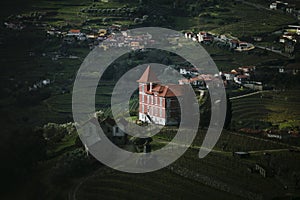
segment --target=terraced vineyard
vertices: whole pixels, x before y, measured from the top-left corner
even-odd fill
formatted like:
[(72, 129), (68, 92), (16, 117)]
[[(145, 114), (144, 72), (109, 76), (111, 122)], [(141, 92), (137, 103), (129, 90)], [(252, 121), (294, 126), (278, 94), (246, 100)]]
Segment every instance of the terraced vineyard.
[(165, 169), (156, 172), (144, 174), (133, 174), (114, 172), (113, 174), (99, 175), (92, 177), (83, 183), (75, 195), (78, 200), (85, 199), (83, 200), (98, 199), (218, 199), (221, 195), (223, 199), (239, 199), (239, 198), (224, 192), (217, 191), (211, 188), (201, 184), (184, 178), (172, 173)]
[(232, 121), (234, 126), (238, 128), (246, 127), (253, 128), (257, 127), (260, 128), (264, 128), (265, 125), (270, 125), (270, 123), (274, 126), (279, 126), (279, 128), (290, 127), (299, 127), (300, 123), (300, 106), (299, 102), (300, 98), (299, 91), (291, 91), (277, 92), (271, 91), (269, 92), (264, 92), (264, 93), (251, 96), (234, 100), (232, 100), (232, 115), (233, 113)]

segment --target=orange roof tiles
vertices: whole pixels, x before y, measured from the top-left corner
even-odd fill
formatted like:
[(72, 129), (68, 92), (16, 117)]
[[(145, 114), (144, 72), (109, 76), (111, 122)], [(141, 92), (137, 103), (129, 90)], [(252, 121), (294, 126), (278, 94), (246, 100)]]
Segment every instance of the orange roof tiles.
[(168, 97), (183, 96), (185, 89), (186, 86), (187, 88), (187, 85), (168, 85), (164, 86), (162, 85), (158, 84), (153, 86), (152, 92), (148, 91), (145, 93), (150, 94), (155, 94), (160, 97)]
[(68, 32), (73, 33), (80, 33), (80, 30), (74, 29), (72, 29)]

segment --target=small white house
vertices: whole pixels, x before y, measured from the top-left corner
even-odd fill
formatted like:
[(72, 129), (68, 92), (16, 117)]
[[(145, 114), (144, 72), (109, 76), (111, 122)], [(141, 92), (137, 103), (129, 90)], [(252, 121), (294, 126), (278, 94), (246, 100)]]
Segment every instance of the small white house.
[(119, 127), (118, 127), (116, 123), (113, 119), (109, 118), (105, 119), (102, 123), (101, 121), (101, 126), (103, 130), (107, 135), (109, 137), (124, 137), (125, 135), (124, 131)]
[(224, 72), (223, 74), (225, 77), (227, 81), (231, 81), (234, 80), (235, 74), (229, 72), (228, 74), (228, 72)]
[(180, 68), (180, 74), (182, 75), (186, 75), (191, 73), (187, 70), (183, 68)]
[(270, 4), (270, 9), (273, 10), (277, 10), (277, 4), (278, 3), (274, 2)]

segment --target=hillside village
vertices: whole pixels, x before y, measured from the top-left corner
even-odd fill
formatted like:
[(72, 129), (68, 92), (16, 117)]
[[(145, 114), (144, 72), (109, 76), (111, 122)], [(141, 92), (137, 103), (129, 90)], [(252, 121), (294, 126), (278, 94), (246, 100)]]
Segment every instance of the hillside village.
[[(167, 1), (163, 0), (120, 0), (41, 1), (21, 12), (20, 6), (12, 5), (20, 9), (1, 20), (0, 46), (3, 50), (0, 61), (2, 66), (0, 107), (2, 114), (3, 132), (1, 136), (1, 154), (7, 161), (2, 164), (5, 199), (119, 199), (238, 199), (294, 199), (300, 196), (300, 132), (299, 86), (300, 8), (298, 2), (290, 0), (282, 1), (238, 0), (227, 1), (215, 0), (198, 1), (186, 0)], [(101, 127), (109, 141), (121, 149), (138, 154), (149, 154), (162, 149), (176, 137), (181, 118), (178, 99), (185, 99), (184, 91), (189, 86), (195, 91), (201, 117), (196, 137), (183, 156), (162, 170), (145, 174), (130, 174), (111, 169), (98, 161), (90, 151), (92, 146), (103, 140), (96, 130)], [(72, 94), (77, 71), (87, 55), (95, 49), (110, 51), (118, 48), (130, 49), (130, 52), (112, 64), (105, 73), (105, 77), (99, 81), (95, 97), (95, 113), (90, 114), (90, 119), (79, 124), (74, 123), (72, 112)], [(182, 46), (184, 42), (200, 45), (209, 53), (219, 69), (219, 73), (208, 74), (176, 55), (145, 48), (159, 43), (150, 33), (132, 35), (129, 29), (154, 26), (176, 29), (180, 34), (166, 36), (171, 45)], [(112, 114), (111, 99), (116, 82), (125, 73), (135, 67), (146, 63), (162, 63), (167, 67), (161, 74), (172, 76), (172, 68), (182, 76), (172, 83), (167, 83), (151, 70), (150, 64), (135, 81), (137, 89), (132, 95), (129, 104), (128, 117), (116, 120)], [(220, 79), (225, 88), (227, 99), (227, 108), (224, 128), (218, 142), (207, 157), (199, 159), (199, 154), (210, 123), (211, 107), (209, 83)], [(130, 136), (127, 132), (132, 124), (148, 128), (155, 124), (163, 129), (155, 136), (144, 138)], [(75, 128), (83, 128), (88, 140), (83, 143)], [(145, 161), (141, 158), (136, 162), (141, 168)]]

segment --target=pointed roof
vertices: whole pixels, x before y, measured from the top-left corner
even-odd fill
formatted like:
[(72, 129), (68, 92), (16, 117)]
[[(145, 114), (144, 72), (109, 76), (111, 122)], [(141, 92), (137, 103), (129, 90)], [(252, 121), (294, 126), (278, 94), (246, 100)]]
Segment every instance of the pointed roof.
[(137, 82), (144, 83), (151, 83), (149, 82), (155, 83), (160, 82), (155, 74), (151, 69), (151, 66), (149, 65), (139, 80), (137, 80)]

